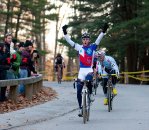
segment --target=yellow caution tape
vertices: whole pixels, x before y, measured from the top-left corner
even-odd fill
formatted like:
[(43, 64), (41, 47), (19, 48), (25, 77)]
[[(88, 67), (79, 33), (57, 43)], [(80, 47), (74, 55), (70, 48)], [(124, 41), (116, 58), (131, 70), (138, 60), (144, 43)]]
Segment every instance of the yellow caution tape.
[(127, 76), (129, 77), (137, 80), (144, 81), (149, 81), (149, 79), (147, 78), (141, 78), (129, 75)]
[(143, 71), (131, 72), (123, 72), (119, 74), (136, 74), (145, 73), (149, 72), (149, 70), (145, 70)]

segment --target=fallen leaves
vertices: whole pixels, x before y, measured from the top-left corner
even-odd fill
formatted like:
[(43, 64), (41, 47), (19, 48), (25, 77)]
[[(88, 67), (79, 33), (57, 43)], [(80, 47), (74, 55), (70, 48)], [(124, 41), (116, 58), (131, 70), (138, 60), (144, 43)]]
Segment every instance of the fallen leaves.
[(10, 100), (4, 101), (5, 102), (0, 102), (0, 113), (4, 113), (14, 111), (28, 107), (30, 107), (36, 105), (41, 104), (45, 102), (49, 101), (55, 98), (56, 98), (57, 95), (56, 90), (55, 92), (52, 88), (48, 88), (44, 87), (35, 95), (33, 95), (32, 100), (29, 100), (22, 95), (18, 95), (18, 101), (19, 102), (15, 103)]

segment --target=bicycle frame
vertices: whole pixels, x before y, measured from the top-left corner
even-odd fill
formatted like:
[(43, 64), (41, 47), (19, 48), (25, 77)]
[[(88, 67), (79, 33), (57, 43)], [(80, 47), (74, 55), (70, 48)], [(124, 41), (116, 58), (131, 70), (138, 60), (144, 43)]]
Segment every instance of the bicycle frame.
[[(87, 86), (87, 82), (88, 82), (90, 81), (85, 81), (87, 80), (83, 81), (84, 83), (82, 90), (82, 103), (83, 117), (83, 122), (85, 125), (86, 121), (89, 121), (90, 111), (90, 103), (91, 103), (89, 90), (88, 90)], [(75, 82), (77, 82), (76, 78), (75, 80), (74, 78), (74, 83), (73, 84), (75, 90)]]

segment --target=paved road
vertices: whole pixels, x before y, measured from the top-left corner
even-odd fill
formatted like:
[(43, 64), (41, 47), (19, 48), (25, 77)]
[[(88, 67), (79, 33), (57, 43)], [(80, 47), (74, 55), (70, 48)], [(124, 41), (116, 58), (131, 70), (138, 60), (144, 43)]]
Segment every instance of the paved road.
[(107, 106), (103, 106), (103, 95), (102, 90), (99, 86), (97, 94), (95, 97), (95, 101), (92, 105), (91, 110), (91, 115), (90, 120), (87, 124), (83, 125), (83, 120), (77, 116), (78, 112), (77, 108), (76, 93), (76, 89), (74, 90), (72, 86), (72, 83), (66, 82), (59, 85), (53, 82), (44, 82), (44, 85), (48, 87), (49, 86), (53, 87), (58, 93), (58, 98), (54, 100), (41, 105), (30, 108), (23, 109), (18, 111), (0, 115), (0, 125), (2, 129), (23, 130), (68, 130), (66, 129), (75, 130), (92, 130), (90, 129), (97, 130), (149, 130), (149, 86), (133, 85), (117, 85), (118, 92), (118, 96), (114, 98), (113, 107), (113, 111), (109, 113), (107, 110)]

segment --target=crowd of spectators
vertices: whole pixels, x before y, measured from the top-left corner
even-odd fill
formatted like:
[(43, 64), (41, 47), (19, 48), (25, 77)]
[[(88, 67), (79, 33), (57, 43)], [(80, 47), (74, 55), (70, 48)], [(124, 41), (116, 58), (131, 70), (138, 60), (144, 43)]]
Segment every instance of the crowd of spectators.
[[(32, 76), (37, 74), (37, 65), (39, 57), (38, 51), (34, 48), (32, 40), (28, 39), (24, 42), (19, 42), (15, 39), (13, 39), (12, 34), (9, 33), (5, 35), (4, 40), (3, 42), (0, 42), (0, 80), (16, 79), (20, 78), (24, 78)], [(4, 87), (1, 87), (0, 90), (0, 101), (4, 101), (7, 100), (6, 93), (8, 86)], [(23, 84), (20, 84), (18, 88), (18, 93), (20, 94), (24, 94), (25, 91), (24, 86)]]

